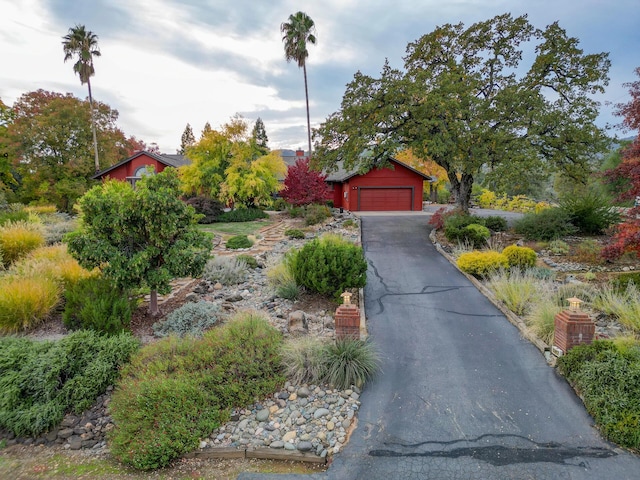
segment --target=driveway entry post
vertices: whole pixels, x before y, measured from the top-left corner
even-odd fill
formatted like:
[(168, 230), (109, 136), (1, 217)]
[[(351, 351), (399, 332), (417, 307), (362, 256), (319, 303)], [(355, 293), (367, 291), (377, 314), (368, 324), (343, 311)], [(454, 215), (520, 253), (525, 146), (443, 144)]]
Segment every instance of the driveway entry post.
[(344, 303), (337, 308), (334, 319), (335, 321), (335, 325), (336, 339), (348, 337), (353, 338), (360, 338), (360, 309), (355, 305), (351, 304), (350, 300), (352, 295), (351, 293), (346, 292), (340, 295), (343, 299)]

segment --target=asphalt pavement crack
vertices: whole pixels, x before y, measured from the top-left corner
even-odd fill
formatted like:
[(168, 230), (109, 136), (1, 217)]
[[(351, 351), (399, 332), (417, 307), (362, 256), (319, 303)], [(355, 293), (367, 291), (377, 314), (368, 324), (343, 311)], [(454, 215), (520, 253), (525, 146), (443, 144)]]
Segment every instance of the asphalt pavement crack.
[[(429, 441), (411, 444), (405, 444), (397, 442), (385, 442), (387, 446), (396, 446), (400, 449), (377, 449), (369, 451), (369, 456), (376, 457), (412, 457), (455, 458), (468, 457), (486, 462), (495, 466), (502, 466), (515, 464), (544, 462), (570, 465), (585, 466), (584, 461), (577, 464), (568, 463), (567, 460), (578, 457), (583, 458), (606, 458), (617, 456), (616, 452), (610, 449), (598, 447), (580, 447), (564, 446), (556, 442), (539, 443), (522, 436), (505, 434), (486, 434), (473, 439), (464, 439), (449, 441)], [(513, 440), (521, 445), (468, 445), (491, 439), (502, 440)], [(431, 445), (436, 449), (424, 450), (422, 448)], [(457, 444), (464, 444), (465, 446), (450, 448)]]

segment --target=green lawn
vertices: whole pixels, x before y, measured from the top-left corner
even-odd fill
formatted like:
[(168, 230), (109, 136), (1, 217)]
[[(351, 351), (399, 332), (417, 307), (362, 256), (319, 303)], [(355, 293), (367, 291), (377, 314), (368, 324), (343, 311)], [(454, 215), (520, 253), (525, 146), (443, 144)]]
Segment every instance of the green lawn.
[(214, 233), (225, 237), (239, 235), (256, 235), (259, 230), (264, 227), (273, 224), (275, 221), (268, 219), (262, 219), (264, 220), (259, 220), (247, 222), (238, 222), (216, 223), (205, 225), (199, 225), (199, 228), (204, 231)]

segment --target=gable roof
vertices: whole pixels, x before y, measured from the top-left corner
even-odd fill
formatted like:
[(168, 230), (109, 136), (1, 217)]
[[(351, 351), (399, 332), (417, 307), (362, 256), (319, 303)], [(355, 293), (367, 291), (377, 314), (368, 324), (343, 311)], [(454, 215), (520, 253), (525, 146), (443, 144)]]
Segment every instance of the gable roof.
[(94, 179), (98, 179), (110, 172), (142, 155), (145, 155), (158, 161), (166, 166), (177, 167), (190, 164), (191, 160), (184, 156), (179, 154), (157, 154), (146, 151), (139, 151), (133, 155), (95, 174), (90, 178)]
[[(343, 166), (343, 162), (337, 162), (338, 170), (327, 175), (326, 181), (331, 182), (336, 182), (341, 183), (346, 181), (355, 176), (363, 174), (355, 168), (346, 171)], [(402, 162), (394, 158), (390, 158), (389, 162), (405, 168), (422, 177), (425, 181), (434, 182), (438, 180), (436, 178), (425, 174)]]

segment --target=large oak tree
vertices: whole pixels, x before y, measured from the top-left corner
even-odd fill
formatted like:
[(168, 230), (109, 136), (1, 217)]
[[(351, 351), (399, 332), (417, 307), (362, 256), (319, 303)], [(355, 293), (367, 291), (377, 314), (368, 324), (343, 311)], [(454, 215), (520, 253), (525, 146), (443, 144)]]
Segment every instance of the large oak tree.
[(557, 169), (571, 178), (582, 180), (589, 172), (591, 158), (607, 149), (607, 138), (603, 131), (594, 125), (599, 105), (591, 96), (604, 90), (610, 64), (607, 53), (584, 54), (577, 39), (569, 37), (556, 22), (543, 29), (534, 28), (525, 16), (515, 17), (505, 14), (466, 27), (462, 24), (441, 26), (408, 45), (403, 70), (394, 69), (386, 62), (379, 79), (357, 72), (347, 87), (340, 110), (330, 115), (317, 131), (315, 165), (330, 170), (341, 160), (347, 168), (357, 167), (364, 172), (375, 166), (384, 166), (388, 159), (407, 147), (420, 158), (429, 158), (445, 169), (457, 204), (464, 210), (468, 209), (473, 181), (481, 172), (495, 183), (545, 178)]

